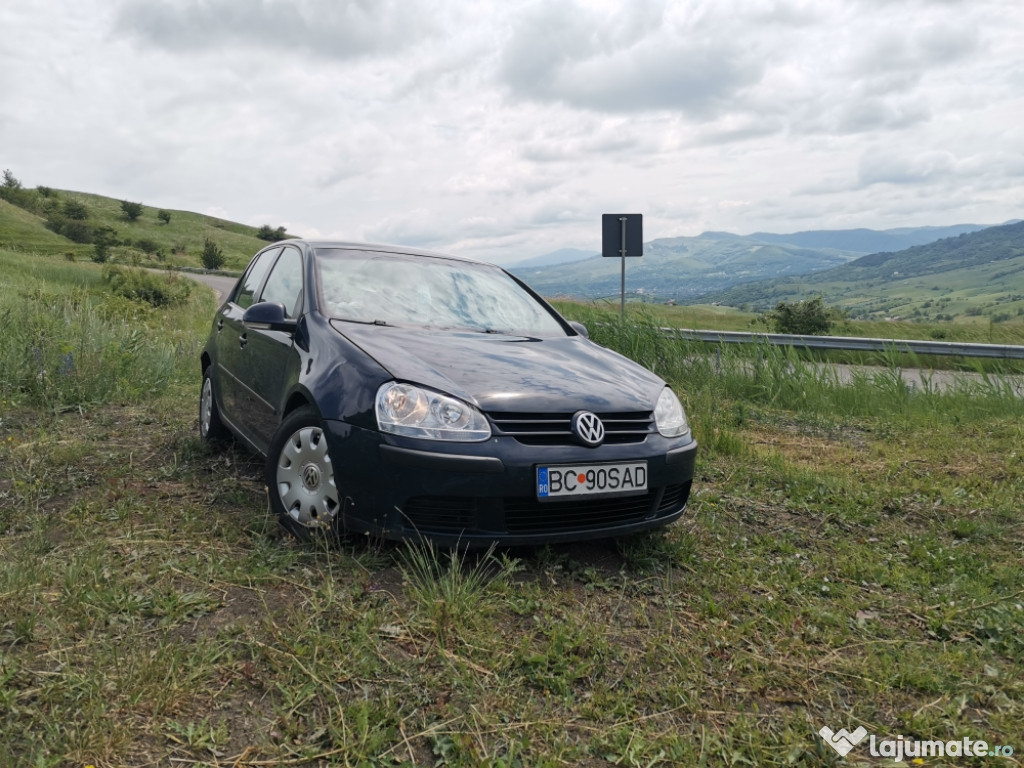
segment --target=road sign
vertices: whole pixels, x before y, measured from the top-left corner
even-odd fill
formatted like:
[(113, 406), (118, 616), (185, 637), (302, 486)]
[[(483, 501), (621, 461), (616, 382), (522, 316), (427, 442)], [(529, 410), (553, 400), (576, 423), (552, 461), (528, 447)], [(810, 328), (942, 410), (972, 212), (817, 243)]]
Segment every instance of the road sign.
[(620, 315), (624, 320), (625, 292), (625, 257), (641, 257), (643, 252), (642, 214), (602, 214), (602, 257), (621, 257), (621, 278)]
[(642, 214), (602, 214), (602, 257), (639, 257), (643, 255), (643, 237)]

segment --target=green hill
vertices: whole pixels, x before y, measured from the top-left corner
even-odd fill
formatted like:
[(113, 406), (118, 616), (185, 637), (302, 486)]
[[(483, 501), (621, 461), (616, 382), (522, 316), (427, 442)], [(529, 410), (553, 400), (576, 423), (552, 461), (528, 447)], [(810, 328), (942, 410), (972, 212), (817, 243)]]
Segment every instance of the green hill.
[(959, 316), (972, 317), (998, 322), (1024, 317), (1024, 221), (948, 238), (900, 251), (871, 254), (837, 267), (813, 274), (739, 285), (701, 299), (734, 306), (742, 305), (758, 310), (769, 308), (780, 301), (791, 301), (822, 294), (826, 303), (844, 308), (852, 317), (871, 318), (896, 316), (916, 319), (949, 320)]
[(67, 239), (46, 229), (44, 220), (35, 214), (0, 199), (0, 247), (43, 253), (62, 253), (75, 245)]
[[(99, 195), (72, 191), (38, 188), (34, 190), (2, 190), (4, 199), (0, 199), (0, 248), (44, 254), (70, 255), (78, 259), (90, 259), (95, 252), (95, 234), (99, 228), (108, 227), (113, 231), (110, 258), (120, 261), (139, 261), (172, 266), (201, 267), (200, 257), (207, 239), (212, 240), (224, 253), (224, 269), (241, 270), (267, 241), (258, 237), (258, 228), (191, 212), (143, 205), (141, 215), (131, 222), (122, 210), (120, 200)], [(71, 219), (65, 214), (69, 210), (76, 215), (84, 211), (85, 219)], [(162, 210), (170, 218), (166, 222), (159, 217)], [(71, 221), (73, 226), (61, 228), (59, 223)], [(58, 233), (55, 228), (72, 236)]]

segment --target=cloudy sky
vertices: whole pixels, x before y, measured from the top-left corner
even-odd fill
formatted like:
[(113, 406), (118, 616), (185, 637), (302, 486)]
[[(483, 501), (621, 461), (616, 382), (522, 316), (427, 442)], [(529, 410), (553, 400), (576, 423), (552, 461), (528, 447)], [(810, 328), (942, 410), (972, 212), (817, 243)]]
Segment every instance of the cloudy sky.
[(1024, 11), (1020, 0), (478, 0), (38, 0), (0, 5), (0, 168), (10, 168), (25, 185), (89, 191), (160, 207), (208, 213), (255, 225), (284, 225), (291, 233), (418, 245), (508, 263), (568, 246), (599, 250), (601, 213), (643, 212), (645, 240), (719, 230), (735, 232), (996, 223), (1024, 216)]

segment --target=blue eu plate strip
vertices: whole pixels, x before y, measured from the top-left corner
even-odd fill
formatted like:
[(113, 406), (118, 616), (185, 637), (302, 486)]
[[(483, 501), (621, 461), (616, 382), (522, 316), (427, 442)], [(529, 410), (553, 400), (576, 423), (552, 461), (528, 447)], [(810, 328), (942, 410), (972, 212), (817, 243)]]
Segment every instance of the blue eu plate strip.
[(538, 483), (538, 497), (549, 497), (549, 481), (548, 468), (543, 467), (538, 469), (537, 479)]

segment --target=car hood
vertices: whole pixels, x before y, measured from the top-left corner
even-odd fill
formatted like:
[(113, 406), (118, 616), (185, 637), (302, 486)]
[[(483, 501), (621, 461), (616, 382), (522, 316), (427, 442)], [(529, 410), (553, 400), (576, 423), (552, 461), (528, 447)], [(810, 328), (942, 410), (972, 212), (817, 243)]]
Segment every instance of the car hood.
[(396, 379), (420, 384), (456, 396), (490, 412), (571, 412), (582, 409), (603, 412), (652, 411), (665, 382), (631, 360), (578, 336), (543, 339), (513, 335), (371, 326), (332, 320), (332, 327), (371, 356)]

